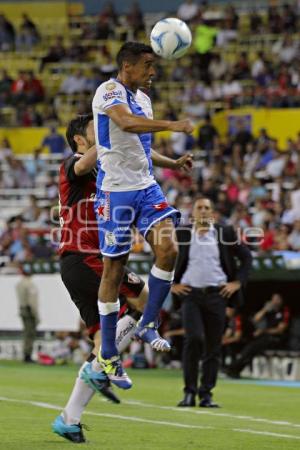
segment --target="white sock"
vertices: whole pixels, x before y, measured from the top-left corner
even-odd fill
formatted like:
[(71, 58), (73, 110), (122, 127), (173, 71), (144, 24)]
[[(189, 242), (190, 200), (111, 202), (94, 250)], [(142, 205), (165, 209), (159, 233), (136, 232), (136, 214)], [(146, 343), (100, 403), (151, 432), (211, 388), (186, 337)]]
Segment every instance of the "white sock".
[(122, 353), (130, 344), (135, 331), (137, 322), (131, 316), (127, 315), (126, 315), (120, 319), (117, 324), (116, 338), (116, 342), (117, 348), (119, 353)]
[(94, 361), (93, 359), (91, 366), (92, 364), (92, 370), (96, 372), (101, 372), (103, 370), (100, 364), (97, 360), (97, 357), (95, 357)]
[(86, 361), (81, 367), (78, 374), (71, 394), (67, 404), (62, 413), (63, 418), (65, 423), (68, 425), (76, 424), (80, 423), (81, 416), (85, 408), (95, 393), (93, 389), (83, 381), (80, 377), (81, 372), (87, 363)]

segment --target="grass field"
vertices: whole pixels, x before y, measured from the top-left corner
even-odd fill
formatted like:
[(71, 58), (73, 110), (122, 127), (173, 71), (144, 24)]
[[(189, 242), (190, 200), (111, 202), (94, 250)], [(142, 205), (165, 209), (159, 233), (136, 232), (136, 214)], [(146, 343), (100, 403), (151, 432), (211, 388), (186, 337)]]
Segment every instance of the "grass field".
[[(82, 420), (91, 430), (84, 432), (89, 442), (81, 445), (91, 450), (182, 450), (186, 449), (221, 450), (293, 450), (300, 449), (300, 388), (268, 386), (262, 386), (241, 381), (220, 380), (215, 393), (215, 399), (222, 404), (222, 409), (210, 410), (199, 408), (180, 409), (174, 406), (181, 398), (181, 372), (174, 370), (129, 370), (135, 385), (130, 391), (124, 392), (118, 391), (123, 402), (118, 406), (107, 402), (97, 395), (92, 400)], [(51, 423), (64, 405), (72, 387), (77, 370), (76, 366), (45, 367), (14, 362), (0, 362), (0, 450), (69, 450), (76, 445), (64, 440), (51, 432)]]

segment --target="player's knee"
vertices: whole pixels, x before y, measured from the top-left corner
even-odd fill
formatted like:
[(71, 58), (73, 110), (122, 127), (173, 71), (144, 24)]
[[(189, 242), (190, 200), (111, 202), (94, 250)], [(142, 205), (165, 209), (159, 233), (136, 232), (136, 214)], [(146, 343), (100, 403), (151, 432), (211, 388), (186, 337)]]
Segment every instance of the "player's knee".
[(104, 262), (103, 272), (102, 277), (105, 281), (108, 281), (115, 284), (119, 284), (123, 276), (124, 272), (124, 267), (125, 263), (123, 263), (123, 260), (115, 260), (110, 258), (106, 258)]
[(177, 245), (171, 241), (169, 241), (169, 242), (159, 248), (157, 252), (156, 257), (157, 262), (159, 261), (162, 266), (167, 267), (168, 267), (169, 270), (173, 270), (177, 256), (178, 252)]

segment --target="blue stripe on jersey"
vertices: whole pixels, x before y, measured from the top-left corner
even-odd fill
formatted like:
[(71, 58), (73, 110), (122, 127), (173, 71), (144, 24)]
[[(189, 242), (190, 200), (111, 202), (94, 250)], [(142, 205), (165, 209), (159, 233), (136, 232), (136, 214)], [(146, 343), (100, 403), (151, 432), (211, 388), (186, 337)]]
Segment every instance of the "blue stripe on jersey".
[(100, 145), (106, 148), (111, 149), (111, 146), (109, 132), (109, 117), (106, 115), (102, 114), (98, 114), (98, 140)]
[[(151, 156), (151, 152), (152, 134), (151, 132), (147, 133), (142, 133), (138, 134), (138, 136), (140, 140), (147, 158), (149, 167), (149, 171), (152, 176), (153, 172), (153, 168)], [(146, 116), (141, 107), (137, 104), (133, 98), (131, 93), (126, 89), (127, 95), (127, 99), (129, 107), (132, 113), (139, 116), (142, 116), (146, 117)]]
[(104, 170), (102, 169), (100, 160), (98, 158), (97, 163), (97, 170), (98, 168), (97, 174), (97, 178), (96, 182), (97, 190), (100, 189), (101, 191), (102, 184), (105, 174)]

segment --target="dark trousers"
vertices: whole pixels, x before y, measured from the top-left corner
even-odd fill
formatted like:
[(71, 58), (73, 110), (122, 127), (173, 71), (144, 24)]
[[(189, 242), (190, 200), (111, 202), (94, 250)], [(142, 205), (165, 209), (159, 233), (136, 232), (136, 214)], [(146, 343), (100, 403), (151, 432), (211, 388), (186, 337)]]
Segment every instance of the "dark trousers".
[[(218, 291), (204, 293), (193, 287), (192, 291), (187, 295), (181, 297), (183, 301), (182, 311), (183, 315), (183, 326), (185, 330), (185, 335), (183, 353), (183, 361), (184, 389), (185, 393), (199, 394), (201, 398), (211, 394), (211, 390), (215, 387), (216, 384), (221, 352), (221, 342), (225, 324), (226, 300), (220, 295)], [(198, 391), (199, 362), (202, 358), (202, 369), (201, 384)]]
[(239, 356), (234, 363), (230, 365), (230, 369), (240, 373), (246, 366), (252, 362), (253, 357), (259, 354), (268, 349), (276, 348), (276, 347), (280, 346), (281, 340), (282, 340), (280, 336), (274, 336), (265, 334), (255, 338), (247, 344), (242, 350)]

